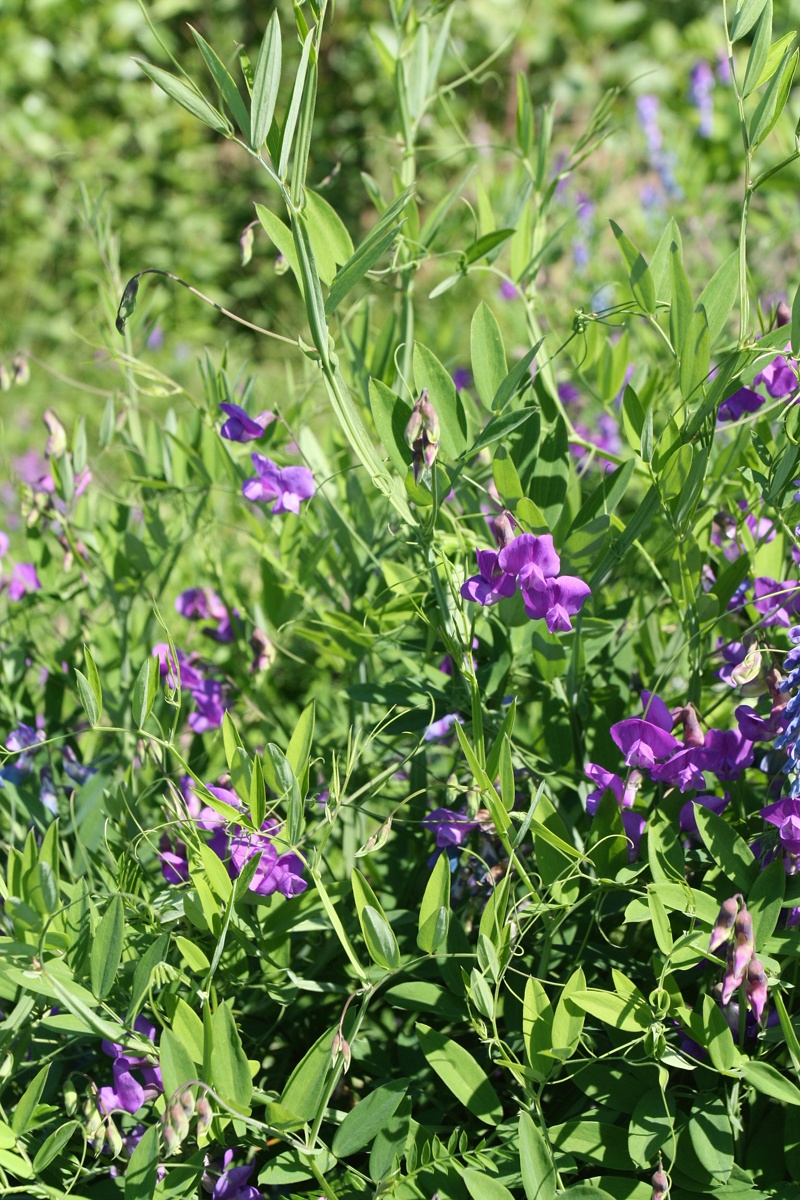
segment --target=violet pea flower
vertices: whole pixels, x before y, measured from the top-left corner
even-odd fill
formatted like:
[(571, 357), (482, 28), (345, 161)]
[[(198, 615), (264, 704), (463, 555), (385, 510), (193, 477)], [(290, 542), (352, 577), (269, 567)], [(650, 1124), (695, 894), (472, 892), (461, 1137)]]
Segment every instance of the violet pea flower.
[(798, 380), (796, 372), (783, 355), (779, 354), (760, 372), (755, 376), (753, 382), (754, 386), (763, 383), (772, 398), (782, 398), (794, 392), (798, 386)]
[(441, 806), (430, 813), (422, 819), (421, 824), (434, 834), (437, 847), (444, 849), (453, 846), (461, 847), (473, 831), (479, 827), (477, 821), (471, 819), (463, 812), (458, 812)]
[(678, 786), (682, 793), (694, 788), (704, 788), (707, 784), (702, 770), (703, 762), (703, 749), (694, 744), (680, 749), (665, 762), (655, 765), (651, 771), (651, 776), (654, 781)]
[(718, 421), (737, 421), (746, 413), (752, 413), (758, 411), (764, 403), (764, 397), (749, 387), (741, 387), (725, 400), (721, 404), (718, 411)]
[(12, 574), (8, 586), (8, 596), (10, 600), (15, 602), (21, 600), (24, 595), (41, 590), (42, 586), (33, 564), (25, 563), (15, 563), (12, 569)]
[(4, 531), (0, 530), (0, 558), (3, 558), (7, 554), (10, 544), (8, 536)]
[(499, 551), (498, 564), (502, 571), (517, 577), (524, 597), (526, 592), (542, 591), (546, 589), (548, 580), (555, 578), (560, 570), (560, 559), (554, 547), (552, 536), (548, 534), (539, 536), (531, 534), (521, 534)]
[(610, 732), (613, 740), (625, 756), (626, 765), (650, 770), (658, 759), (666, 758), (677, 750), (681, 749), (681, 745), (671, 733), (672, 717), (664, 702), (654, 693), (645, 690), (641, 695), (646, 717), (626, 719), (611, 726)]
[(711, 729), (706, 732), (704, 746), (698, 751), (702, 756), (702, 767), (714, 773), (720, 781), (730, 781), (738, 779), (742, 771), (753, 763), (753, 743), (742, 735), (738, 730), (727, 730)]
[(312, 473), (309, 468), (302, 466), (278, 468), (276, 464), (257, 452), (253, 452), (251, 456), (257, 474), (257, 478), (246, 480), (241, 489), (245, 498), (254, 502), (276, 501), (270, 512), (276, 514), (288, 511), (298, 514), (302, 500), (310, 499), (315, 493), (316, 488)]
[(792, 625), (794, 616), (800, 615), (800, 582), (792, 579), (782, 583), (769, 577), (756, 577), (754, 585), (754, 608), (763, 615), (762, 626), (779, 625), (787, 628)]
[(682, 806), (679, 816), (679, 828), (686, 833), (698, 833), (697, 819), (695, 806), (699, 805), (719, 815), (725, 810), (731, 798), (727, 793), (723, 796), (705, 795), (694, 798)]
[(514, 574), (504, 572), (498, 565), (499, 552), (492, 550), (477, 549), (476, 552), (479, 574), (466, 580), (461, 589), (461, 596), (465, 599), (476, 602), (484, 606), (491, 606), (501, 599), (512, 597), (516, 589), (516, 579)]
[(584, 600), (591, 594), (591, 590), (587, 584), (578, 577), (560, 576), (555, 579), (548, 580), (546, 590), (522, 591), (524, 605), (527, 614), (533, 619), (545, 619), (549, 633), (566, 632), (572, 629), (571, 617), (579, 612)]
[(760, 814), (764, 820), (776, 826), (779, 831), (780, 842), (783, 849), (791, 854), (800, 854), (800, 798), (786, 797), (760, 810)]
[(233, 403), (223, 402), (219, 406), (228, 418), (220, 428), (220, 435), (225, 439), (241, 443), (245, 443), (262, 437), (268, 425), (276, 420), (276, 415), (267, 409), (252, 419), (241, 406)]

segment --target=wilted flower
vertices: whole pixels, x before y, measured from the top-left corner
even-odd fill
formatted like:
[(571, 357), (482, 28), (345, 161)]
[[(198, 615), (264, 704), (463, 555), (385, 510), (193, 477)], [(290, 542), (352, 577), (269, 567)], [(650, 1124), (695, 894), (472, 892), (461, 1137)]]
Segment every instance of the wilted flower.
[(311, 470), (303, 466), (278, 468), (276, 464), (257, 452), (253, 452), (251, 458), (257, 473), (257, 478), (246, 480), (241, 489), (245, 498), (254, 502), (276, 501), (271, 510), (273, 514), (289, 511), (298, 515), (302, 500), (310, 499), (315, 493), (316, 487)]

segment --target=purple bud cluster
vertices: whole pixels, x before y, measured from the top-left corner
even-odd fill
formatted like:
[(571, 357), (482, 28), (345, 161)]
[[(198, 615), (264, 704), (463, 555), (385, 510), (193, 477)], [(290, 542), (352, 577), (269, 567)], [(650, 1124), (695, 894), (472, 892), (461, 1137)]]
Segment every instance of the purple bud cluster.
[(723, 902), (712, 931), (709, 946), (709, 953), (715, 953), (721, 946), (726, 945), (726, 964), (720, 998), (723, 1006), (727, 1005), (738, 988), (745, 986), (747, 999), (757, 1021), (761, 1021), (767, 998), (767, 981), (763, 966), (755, 954), (752, 919), (741, 894), (737, 894)]
[(423, 473), (431, 471), (438, 455), (440, 443), (440, 425), (438, 415), (429, 398), (428, 388), (422, 391), (413, 408), (404, 433), (405, 441), (413, 453), (412, 464), (414, 479), (417, 484)]

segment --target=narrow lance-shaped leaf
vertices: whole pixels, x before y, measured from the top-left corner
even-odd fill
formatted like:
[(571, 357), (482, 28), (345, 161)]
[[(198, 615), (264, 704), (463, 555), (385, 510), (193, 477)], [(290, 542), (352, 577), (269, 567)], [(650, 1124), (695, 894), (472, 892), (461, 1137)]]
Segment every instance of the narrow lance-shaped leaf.
[(756, 149), (767, 136), (777, 122), (785, 106), (798, 61), (798, 51), (791, 52), (787, 50), (782, 63), (770, 81), (753, 115), (750, 127), (750, 140), (752, 149)]
[(163, 69), (137, 59), (135, 60), (143, 72), (163, 91), (194, 116), (216, 132), (224, 136), (230, 136), (231, 127), (222, 114), (215, 108), (195, 89)]
[(260, 48), (253, 76), (251, 110), (251, 145), (257, 152), (263, 146), (272, 124), (280, 81), (282, 50), (280, 25), (277, 8), (269, 22)]
[(284, 124), (278, 169), (278, 174), (281, 180), (285, 179), (302, 102), (311, 51), (314, 31), (310, 31), (303, 44), (300, 62), (298, 67), (289, 108)]
[(748, 58), (742, 89), (742, 94), (745, 98), (759, 85), (770, 47), (772, 32), (773, 9), (772, 0), (767, 0), (758, 21)]
[(485, 303), (481, 302), (473, 315), (471, 327), (471, 355), (472, 369), (478, 394), (485, 406), (490, 407), (497, 392), (508, 372), (503, 338), (495, 315)]
[(436, 862), (423, 894), (418, 925), (417, 945), (426, 953), (434, 953), (446, 940), (449, 921), (450, 873), (448, 856), (441, 852)]
[(246, 140), (250, 140), (250, 119), (247, 109), (236, 84), (226, 67), (214, 50), (191, 25), (189, 27), (196, 43), (217, 86), (233, 116), (239, 129)]
[(635, 298), (648, 314), (655, 312), (656, 306), (655, 287), (646, 260), (613, 219), (610, 223), (622, 255), (628, 270), (631, 289)]

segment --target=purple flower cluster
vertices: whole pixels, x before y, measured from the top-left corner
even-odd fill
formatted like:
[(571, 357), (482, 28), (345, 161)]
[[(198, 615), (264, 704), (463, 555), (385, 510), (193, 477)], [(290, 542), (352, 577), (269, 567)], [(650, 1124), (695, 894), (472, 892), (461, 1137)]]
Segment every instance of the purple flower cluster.
[(675, 163), (675, 155), (664, 149), (662, 133), (659, 124), (660, 101), (657, 95), (645, 94), (638, 97), (636, 101), (637, 118), (645, 135), (651, 167), (655, 170), (659, 178), (663, 191), (669, 199), (677, 200), (683, 198), (683, 191), (677, 181), (674, 173)]
[(588, 585), (577, 577), (559, 575), (560, 559), (555, 550), (551, 535), (522, 534), (512, 538), (496, 552), (491, 550), (477, 550), (479, 574), (466, 580), (461, 589), (461, 597), (489, 607), (503, 598), (512, 596), (519, 585), (527, 615), (535, 620), (544, 619), (551, 633), (572, 630), (571, 617), (578, 613), (584, 601), (591, 594)]
[[(38, 591), (42, 586), (40, 582), (34, 565), (29, 563), (14, 563), (12, 568), (10, 577), (0, 577), (0, 590), (7, 589), (9, 599), (15, 602), (21, 600), (24, 595)], [(5, 532), (0, 531), (0, 560), (7, 555), (9, 547), (9, 539)]]
[[(279, 854), (274, 841), (281, 831), (278, 822), (270, 818), (265, 820), (259, 832), (250, 831), (235, 823), (230, 829), (227, 822), (210, 806), (202, 806), (187, 777), (181, 781), (188, 815), (198, 828), (211, 834), (207, 845), (220, 859), (227, 862), (230, 875), (235, 879), (256, 854), (261, 855), (248, 889), (264, 897), (278, 891), (288, 899), (306, 890), (307, 883), (302, 877), (304, 864), (297, 854), (291, 852)], [(168, 883), (180, 883), (189, 879), (188, 853), (184, 843), (179, 841), (172, 849), (168, 840), (164, 838), (161, 847), (162, 871)], [(215, 798), (238, 810), (242, 807), (240, 799), (232, 789), (210, 785), (208, 789)]]
[(744, 985), (748, 1002), (755, 1016), (756, 1021), (760, 1023), (767, 1000), (767, 981), (763, 966), (756, 956), (751, 915), (747, 909), (742, 896), (738, 894), (723, 902), (713, 929), (709, 945), (709, 953), (714, 953), (721, 945), (726, 945), (726, 967), (722, 982), (721, 1001), (723, 1006), (727, 1005), (738, 988)]
[(199, 734), (221, 726), (225, 711), (228, 706), (223, 685), (220, 681), (204, 677), (200, 669), (199, 659), (197, 655), (186, 656), (182, 651), (176, 650), (177, 664), (173, 661), (168, 643), (158, 643), (151, 652), (159, 661), (161, 677), (166, 677), (170, 688), (189, 692), (194, 702), (196, 711), (189, 714), (188, 723), (192, 730)]
[(714, 108), (712, 95), (715, 84), (714, 71), (708, 62), (701, 60), (692, 68), (688, 96), (690, 103), (698, 109), (700, 117), (699, 133), (702, 138), (710, 138), (713, 130), (713, 116)]

